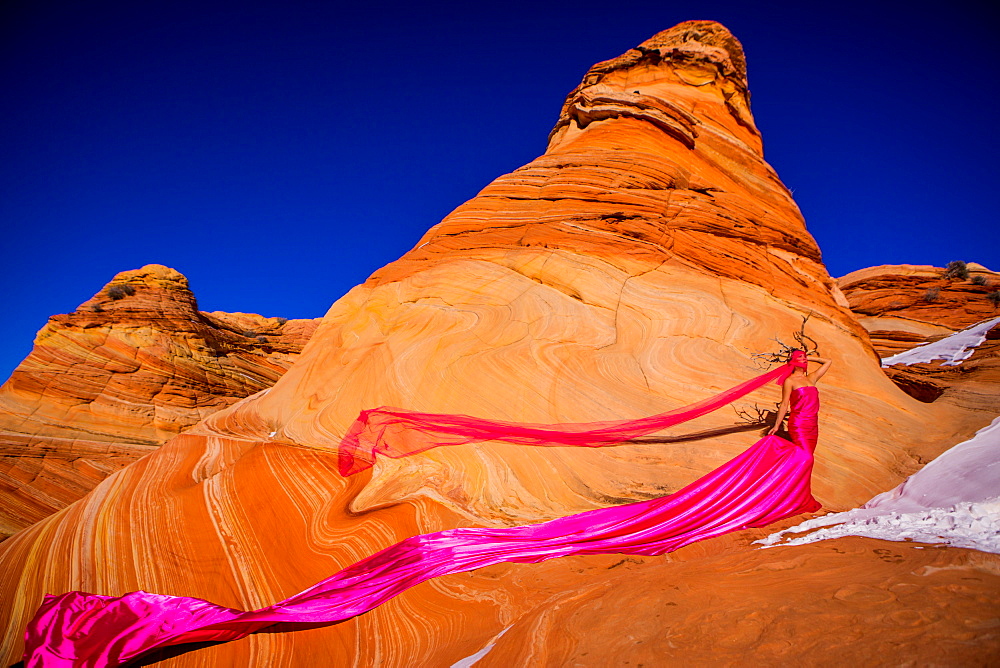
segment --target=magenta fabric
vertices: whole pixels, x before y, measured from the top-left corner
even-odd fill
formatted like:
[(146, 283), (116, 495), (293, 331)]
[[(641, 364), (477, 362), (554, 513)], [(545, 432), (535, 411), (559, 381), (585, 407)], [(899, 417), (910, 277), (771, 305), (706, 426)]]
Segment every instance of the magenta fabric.
[(788, 363), (702, 401), (659, 414), (637, 419), (583, 423), (539, 424), (505, 422), (463, 415), (426, 413), (391, 407), (363, 410), (348, 430), (339, 446), (338, 463), (340, 474), (349, 476), (370, 468), (379, 455), (400, 459), (436, 447), (494, 440), (530, 446), (564, 446), (597, 447), (611, 446), (700, 417), (728, 404), (773, 380), (780, 385), (796, 369), (807, 365), (804, 353), (795, 350)]
[(810, 490), (818, 397), (814, 386), (793, 390), (790, 421), (791, 442), (775, 435), (764, 437), (740, 455), (672, 495), (636, 503), (593, 510), (537, 524), (510, 528), (459, 528), (411, 537), (355, 564), (300, 593), (265, 608), (246, 612), (219, 606), (201, 599), (136, 592), (118, 597), (71, 592), (46, 598), (26, 630), (26, 668), (117, 666), (154, 649), (189, 642), (234, 640), (276, 623), (333, 623), (364, 613), (408, 589), (431, 578), (504, 562), (532, 563), (569, 555), (612, 553), (656, 555), (675, 550), (690, 543), (748, 527), (763, 526), (798, 513), (820, 509)]
[(790, 355), (788, 364), (796, 368), (800, 368), (806, 370), (808, 369), (808, 358), (806, 352), (802, 350), (793, 350)]
[(814, 386), (806, 386), (792, 389), (788, 422), (788, 430), (793, 442), (814, 452), (818, 439), (818, 420), (819, 402), (818, 389)]

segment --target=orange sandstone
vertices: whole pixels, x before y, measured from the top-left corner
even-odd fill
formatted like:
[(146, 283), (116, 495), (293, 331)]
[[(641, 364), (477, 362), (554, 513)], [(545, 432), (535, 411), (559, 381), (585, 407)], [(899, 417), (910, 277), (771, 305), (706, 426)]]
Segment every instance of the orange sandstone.
[[(976, 263), (968, 263), (968, 278), (948, 277), (944, 268), (908, 265), (878, 266), (855, 271), (837, 280), (859, 322), (868, 331), (876, 351), (884, 358), (922, 344), (936, 341), (977, 323), (1000, 316), (1000, 308), (989, 296), (1000, 289), (1000, 275)], [(995, 415), (1000, 413), (1000, 329), (997, 325), (987, 335), (987, 341), (976, 350), (970, 358), (957, 365), (945, 365), (941, 361), (887, 367), (884, 372), (902, 389), (923, 402), (940, 401)]]
[(317, 321), (267, 318), (253, 314), (201, 313), (184, 276), (166, 267), (151, 264), (141, 269), (119, 273), (108, 285), (71, 314), (53, 316), (37, 336), (33, 350), (0, 389), (0, 535), (8, 535), (39, 520), (83, 496), (108, 475), (162, 445), (165, 441), (207, 416), (273, 384), (283, 374), (316, 327)]
[(838, 279), (838, 284), (860, 322), (869, 332), (874, 346), (882, 357), (887, 357), (926, 342), (933, 341), (980, 322), (1000, 315), (1000, 308), (988, 296), (1000, 289), (1000, 275), (976, 263), (968, 263), (969, 278), (947, 277), (945, 268), (922, 265), (885, 265), (857, 270)]
[[(1000, 555), (850, 537), (792, 548), (732, 552), (691, 560), (625, 558), (568, 562), (561, 571), (543, 574), (525, 567), (510, 574), (525, 597), (539, 601), (497, 643), (477, 668), (525, 665), (693, 665), (816, 666), (943, 665), (984, 666), (995, 663), (998, 647), (995, 601), (1000, 592)], [(586, 582), (576, 578), (575, 570), (585, 570)], [(566, 579), (576, 586), (564, 589)]]
[[(141, 589), (203, 597), (232, 607), (253, 608), (272, 603), (408, 535), (450, 527), (523, 523), (669, 493), (746, 448), (756, 436), (742, 433), (670, 445), (636, 444), (604, 449), (534, 448), (488, 443), (436, 450), (402, 460), (389, 460), (350, 480), (336, 474), (336, 444), (361, 409), (384, 405), (533, 422), (587, 421), (650, 415), (702, 398), (757, 373), (748, 356), (791, 334), (809, 314), (809, 333), (838, 364), (825, 381), (814, 492), (831, 509), (844, 509), (894, 485), (928, 458), (990, 421), (984, 412), (950, 404), (922, 404), (899, 390), (882, 372), (868, 337), (830, 276), (790, 194), (762, 158), (761, 139), (750, 114), (742, 48), (722, 25), (699, 21), (683, 23), (592, 69), (567, 99), (544, 156), (495, 181), (429, 231), (416, 247), (335, 303), (293, 366), (268, 390), (221, 411), (106, 480), (83, 499), (0, 544), (0, 567), (16, 576), (0, 584), (0, 620), (10, 661), (17, 658), (23, 626), (46, 591), (85, 590), (113, 595)], [(821, 573), (808, 613), (821, 620), (809, 649), (820, 663), (834, 645), (821, 642), (825, 623), (855, 628), (848, 637), (876, 656), (902, 663), (913, 647), (932, 652), (950, 634), (983, 646), (960, 646), (949, 656), (974, 660), (997, 643), (990, 630), (997, 560), (967, 558), (965, 551), (907, 552), (900, 561), (884, 560), (864, 541), (847, 556), (829, 545), (746, 553), (746, 534), (700, 543), (661, 559), (575, 558), (527, 566), (507, 564), (433, 580), (360, 617), (318, 629), (261, 635), (161, 659), (165, 665), (448, 665), (481, 649), (506, 628), (511, 629), (487, 658), (492, 664), (643, 663), (648, 630), (703, 629), (680, 647), (706, 662), (751, 651), (783, 661), (799, 627), (799, 610), (777, 602)], [(742, 568), (755, 569), (771, 584), (742, 603), (738, 617), (723, 613), (737, 593), (712, 598), (707, 582), (743, 587)], [(865, 633), (871, 610), (918, 629), (925, 618), (934, 632)], [(854, 565), (873, 571), (857, 588), (831, 585)], [(955, 617), (933, 610), (937, 601), (963, 601)], [(688, 427), (693, 431), (732, 420), (716, 414)], [(756, 399), (765, 406), (779, 397), (774, 386)], [(675, 585), (686, 607), (668, 605)], [(616, 613), (609, 618), (589, 610), (598, 604)], [(910, 565), (928, 575), (923, 581), (906, 573)]]

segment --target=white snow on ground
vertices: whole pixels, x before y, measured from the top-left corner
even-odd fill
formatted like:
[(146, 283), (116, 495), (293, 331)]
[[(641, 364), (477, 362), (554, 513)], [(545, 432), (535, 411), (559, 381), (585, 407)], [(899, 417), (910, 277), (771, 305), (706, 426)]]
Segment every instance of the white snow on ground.
[(923, 543), (939, 543), (1000, 554), (1000, 497), (983, 502), (961, 503), (945, 508), (933, 508), (913, 513), (903, 513), (893, 512), (861, 518), (850, 519), (851, 511), (829, 515), (809, 521), (791, 529), (772, 535), (760, 542), (773, 547), (788, 533), (806, 531), (826, 522), (843, 522), (834, 526), (820, 528), (807, 535), (780, 543), (782, 545), (798, 545), (847, 536), (860, 536), (892, 541), (911, 541)]
[(504, 634), (512, 628), (513, 624), (507, 627), (489, 641), (485, 647), (475, 653), (452, 664), (450, 668), (469, 668), (479, 661), (489, 653)]
[(924, 344), (910, 350), (882, 359), (882, 367), (888, 367), (897, 364), (910, 364), (930, 362), (939, 359), (944, 360), (943, 365), (957, 365), (972, 355), (976, 348), (984, 342), (988, 331), (1000, 323), (1000, 317), (978, 324), (932, 343)]
[[(851, 535), (899, 541), (908, 540), (927, 543), (940, 543), (1000, 554), (1000, 416), (969, 440), (952, 447), (894, 489), (874, 497), (861, 508), (816, 518), (758, 541), (766, 546), (802, 544)], [(809, 531), (806, 535), (784, 541), (790, 535)]]

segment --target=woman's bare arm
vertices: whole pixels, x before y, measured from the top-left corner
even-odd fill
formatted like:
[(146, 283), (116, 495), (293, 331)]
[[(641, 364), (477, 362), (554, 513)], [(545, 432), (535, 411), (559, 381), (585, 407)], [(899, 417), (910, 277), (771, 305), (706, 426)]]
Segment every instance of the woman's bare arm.
[(832, 360), (816, 356), (809, 356), (807, 361), (819, 363), (822, 365), (817, 370), (809, 374), (810, 381), (814, 384), (820, 380), (826, 373), (829, 369), (832, 363)]
[(782, 397), (777, 417), (775, 422), (771, 429), (767, 433), (770, 435), (774, 435), (782, 425), (782, 422), (788, 410), (791, 391), (791, 385), (790, 381), (786, 379), (782, 386)]

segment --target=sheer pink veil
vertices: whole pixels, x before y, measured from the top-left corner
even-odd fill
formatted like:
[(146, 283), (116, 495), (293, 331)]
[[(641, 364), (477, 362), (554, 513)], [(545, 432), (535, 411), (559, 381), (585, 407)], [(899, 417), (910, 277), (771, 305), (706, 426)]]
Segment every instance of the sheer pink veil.
[(744, 396), (773, 380), (780, 385), (797, 368), (808, 367), (803, 351), (794, 351), (789, 361), (783, 365), (706, 399), (657, 415), (636, 419), (581, 423), (536, 424), (499, 421), (457, 414), (426, 413), (386, 406), (362, 411), (340, 442), (338, 458), (339, 471), (345, 477), (370, 468), (378, 455), (394, 458), (400, 458), (438, 447), (484, 441), (500, 441), (522, 445), (596, 447), (612, 446), (703, 416)]
[[(195, 598), (137, 591), (116, 597), (75, 591), (46, 597), (25, 630), (25, 666), (31, 668), (99, 667), (121, 665), (158, 648), (194, 642), (234, 640), (276, 624), (328, 624), (363, 614), (417, 584), (445, 574), (464, 572), (502, 562), (532, 563), (575, 554), (663, 554), (697, 541), (749, 527), (759, 527), (798, 513), (819, 510), (810, 488), (816, 428), (812, 423), (811, 443), (798, 444), (776, 436), (766, 436), (736, 457), (673, 494), (637, 502), (600, 508), (530, 525), (500, 528), (464, 527), (411, 536), (357, 562), (298, 593), (264, 608), (242, 611)], [(526, 445), (598, 447), (612, 445), (704, 415), (774, 381), (781, 383), (805, 361), (798, 359), (696, 403), (642, 419), (545, 425), (495, 421), (461, 415), (432, 414), (385, 407), (362, 412), (341, 444), (339, 466), (345, 476), (371, 467), (377, 455), (401, 457), (445, 445), (494, 440)]]

